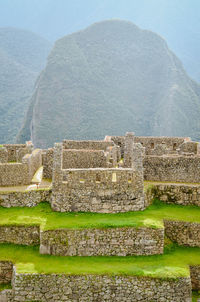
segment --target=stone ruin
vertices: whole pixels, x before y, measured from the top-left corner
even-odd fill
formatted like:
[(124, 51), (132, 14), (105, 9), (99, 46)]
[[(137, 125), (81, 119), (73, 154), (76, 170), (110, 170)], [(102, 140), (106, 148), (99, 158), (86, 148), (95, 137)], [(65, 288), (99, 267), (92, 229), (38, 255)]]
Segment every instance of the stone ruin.
[(54, 150), (53, 178), (52, 179), (52, 209), (58, 211), (72, 211), (97, 212), (108, 213), (132, 211), (143, 210), (145, 207), (143, 184), (143, 160), (144, 148), (139, 144), (134, 143), (134, 136), (131, 132), (126, 135), (124, 158), (124, 162), (120, 164), (121, 158), (121, 152), (119, 147), (115, 145), (113, 141), (96, 141), (91, 142), (71, 141), (64, 141), (60, 144), (56, 144)]
[(1, 145), (0, 150), (0, 186), (4, 187), (7, 186), (15, 186), (26, 185), (30, 184), (33, 177), (38, 168), (42, 166), (42, 150), (38, 149), (34, 150), (32, 142), (28, 142), (25, 144), (9, 144)]
[[(199, 143), (193, 142), (190, 138), (168, 137), (142, 137), (136, 136), (132, 133), (127, 132), (125, 136), (107, 136), (101, 141), (81, 141), (65, 140), (46, 150), (34, 149), (31, 142), (19, 145), (2, 145), (0, 149), (0, 205), (4, 207), (33, 207), (43, 201), (49, 202), (53, 211), (63, 212), (83, 212), (116, 213), (132, 211), (142, 211), (156, 198), (168, 202), (185, 205), (193, 205), (200, 206), (200, 154)], [(162, 280), (158, 278), (149, 278), (133, 276), (116, 276), (98, 275), (76, 276), (53, 274), (18, 274), (12, 263), (0, 260), (0, 284), (8, 282), (12, 279), (13, 289), (0, 292), (0, 302), (29, 301), (120, 301), (172, 301), (187, 302), (191, 301), (191, 289), (200, 290), (200, 266), (189, 266), (190, 277), (171, 280)], [(105, 229), (62, 229), (42, 231), (39, 226), (0, 226), (0, 242), (28, 245), (40, 245), (40, 254), (47, 254), (61, 256), (111, 256), (146, 255), (162, 254), (164, 249), (164, 235), (180, 245), (200, 247), (200, 223), (173, 221), (164, 221), (163, 226), (158, 228), (142, 227), (113, 228)], [(16, 189), (31, 184), (35, 174), (43, 165), (43, 177), (49, 181), (49, 187), (45, 188), (39, 183), (39, 189), (20, 191)], [(144, 191), (144, 181), (151, 183), (151, 187)], [(60, 284), (61, 289), (56, 290), (55, 284)], [(101, 288), (96, 288), (96, 283), (101, 284)], [(116, 296), (111, 288), (115, 288)], [(81, 294), (77, 293), (78, 288)]]

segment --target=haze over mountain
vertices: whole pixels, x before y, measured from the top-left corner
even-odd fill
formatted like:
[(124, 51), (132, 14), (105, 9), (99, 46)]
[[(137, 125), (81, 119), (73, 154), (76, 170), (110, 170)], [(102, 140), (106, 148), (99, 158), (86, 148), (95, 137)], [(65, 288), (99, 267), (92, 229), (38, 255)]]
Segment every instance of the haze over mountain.
[(0, 28), (0, 107), (0, 142), (3, 143), (14, 142), (17, 134), (22, 125), (25, 113), (29, 104), (29, 98), (32, 93), (35, 81), (40, 71), (44, 68), (46, 59), (51, 47), (51, 43), (37, 35), (31, 32), (12, 28)]
[(68, 0), (36, 0), (32, 1), (22, 0), (0, 0), (0, 27), (10, 26), (23, 28), (35, 32), (49, 40), (54, 41), (63, 36), (84, 28), (92, 23), (106, 19), (116, 18), (129, 20), (141, 27), (155, 32), (163, 36), (166, 40), (169, 46), (182, 61), (187, 71), (195, 79), (200, 82), (200, 17), (199, 19), (200, 4), (200, 0), (105, 0), (76, 0), (72, 1)]
[(36, 146), (43, 147), (52, 146), (54, 142), (59, 141), (65, 138), (72, 139), (98, 139), (103, 138), (105, 134), (116, 135), (123, 134), (127, 131), (135, 131), (137, 135), (152, 135), (191, 136), (195, 139), (200, 139), (200, 86), (188, 77), (179, 60), (169, 49), (165, 41), (155, 33), (141, 29), (129, 22), (113, 20), (97, 23), (82, 31), (67, 36), (57, 41), (48, 58), (47, 66), (41, 74), (34, 92), (24, 126), (18, 137), (18, 141), (24, 141), (31, 138)]

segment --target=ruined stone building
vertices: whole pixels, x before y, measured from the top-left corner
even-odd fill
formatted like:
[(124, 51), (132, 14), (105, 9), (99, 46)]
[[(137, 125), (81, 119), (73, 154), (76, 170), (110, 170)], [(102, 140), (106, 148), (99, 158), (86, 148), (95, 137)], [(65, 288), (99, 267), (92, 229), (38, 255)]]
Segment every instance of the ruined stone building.
[[(152, 202), (156, 198), (168, 203), (200, 206), (200, 152), (199, 143), (183, 137), (142, 137), (136, 136), (132, 133), (128, 133), (124, 136), (106, 136), (104, 140), (94, 141), (85, 141), (63, 140), (47, 150), (35, 149), (31, 142), (22, 145), (0, 145), (0, 206), (5, 208), (20, 207), (34, 207), (43, 202), (49, 202), (52, 211), (61, 212), (88, 212), (109, 214), (140, 211), (144, 211)], [(0, 260), (0, 284), (12, 281), (12, 289), (0, 292), (0, 302), (23, 301), (108, 301), (128, 302), (137, 301), (172, 301), (187, 302), (191, 301), (191, 289), (200, 290), (200, 265), (189, 267), (190, 276), (166, 280), (154, 278), (120, 275), (115, 276), (101, 275), (86, 275), (32, 274), (18, 273), (13, 263)], [(200, 247), (200, 224), (181, 221), (164, 220), (161, 227), (124, 227), (68, 229), (62, 228), (51, 230), (43, 230), (37, 225), (28, 226), (24, 225), (16, 226), (0, 225), (0, 243), (9, 243), (27, 245), (39, 245), (39, 253), (60, 256), (109, 256), (158, 255), (164, 252), (165, 236), (182, 246)]]

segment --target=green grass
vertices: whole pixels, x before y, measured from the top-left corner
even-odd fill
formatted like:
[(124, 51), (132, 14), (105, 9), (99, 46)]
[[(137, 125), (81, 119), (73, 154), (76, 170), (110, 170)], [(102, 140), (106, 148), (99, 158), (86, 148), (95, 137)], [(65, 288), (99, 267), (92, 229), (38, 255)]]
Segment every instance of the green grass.
[(168, 245), (165, 249), (165, 254), (161, 255), (145, 256), (111, 257), (67, 257), (47, 255), (39, 255), (39, 247), (22, 246), (9, 244), (0, 244), (0, 260), (4, 260), (11, 261), (16, 264), (17, 272), (22, 273), (48, 273), (46, 274), (54, 273), (77, 274), (105, 274), (118, 275), (123, 274), (128, 275), (145, 276), (163, 278), (175, 278), (189, 276), (189, 269), (188, 265), (200, 265), (200, 248), (180, 247), (174, 244)]
[(192, 294), (192, 302), (197, 302), (198, 297), (200, 300), (200, 291), (193, 291)]
[(11, 283), (6, 283), (8, 284), (0, 284), (0, 292), (6, 289), (11, 289), (12, 288)]
[(50, 205), (47, 203), (42, 203), (33, 208), (6, 208), (0, 207), (0, 225), (40, 225), (42, 230), (48, 230), (62, 228), (72, 228), (76, 229), (81, 228), (97, 228), (120, 227), (147, 227), (158, 228), (163, 227), (163, 219), (177, 220), (200, 223), (200, 208), (195, 206), (185, 206), (166, 204), (159, 201), (155, 200), (153, 204), (143, 211), (112, 214), (88, 213), (64, 213), (52, 211)]

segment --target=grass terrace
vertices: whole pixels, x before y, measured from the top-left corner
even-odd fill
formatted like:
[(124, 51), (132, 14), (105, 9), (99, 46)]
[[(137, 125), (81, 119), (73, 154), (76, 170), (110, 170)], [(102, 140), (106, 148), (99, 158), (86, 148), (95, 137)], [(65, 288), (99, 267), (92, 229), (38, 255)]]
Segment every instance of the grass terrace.
[(0, 292), (7, 289), (11, 289), (12, 288), (11, 283), (7, 283), (9, 284), (0, 284)]
[(18, 273), (45, 273), (49, 274), (54, 273), (75, 274), (96, 274), (129, 275), (155, 277), (162, 278), (173, 278), (189, 276), (189, 265), (200, 265), (200, 248), (180, 247), (172, 243), (165, 246), (165, 252), (163, 255), (143, 256), (117, 257), (67, 257), (47, 255), (39, 255), (39, 247), (22, 246), (10, 244), (0, 244), (0, 260), (12, 261), (16, 266)]
[(197, 302), (197, 299), (200, 299), (200, 291), (193, 291), (192, 296), (192, 302)]
[(71, 228), (75, 229), (84, 228), (98, 228), (121, 227), (142, 227), (163, 228), (163, 219), (200, 223), (200, 207), (192, 206), (185, 206), (168, 204), (155, 200), (153, 204), (143, 211), (112, 214), (88, 213), (68, 213), (54, 212), (48, 203), (42, 203), (33, 208), (26, 208), (28, 207), (21, 208), (17, 207), (9, 208), (0, 207), (0, 225), (40, 225), (42, 230), (50, 230), (62, 228)]

